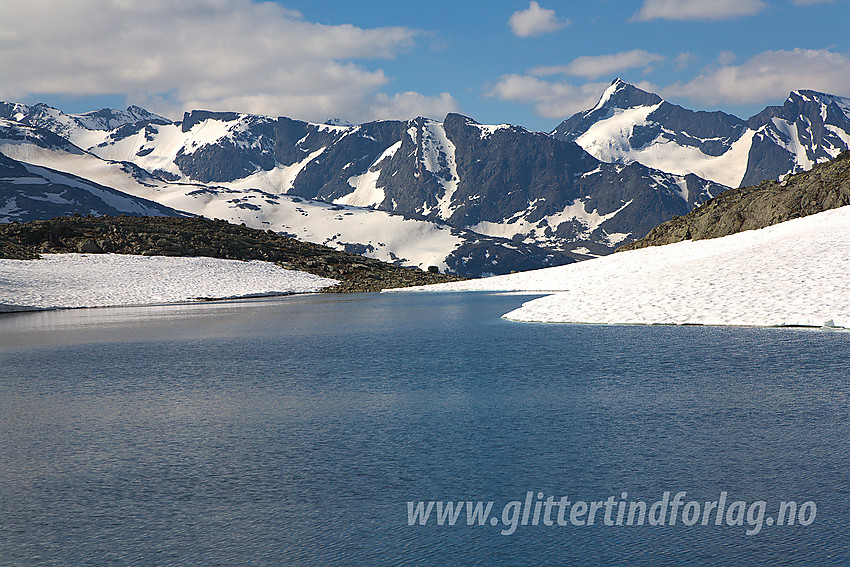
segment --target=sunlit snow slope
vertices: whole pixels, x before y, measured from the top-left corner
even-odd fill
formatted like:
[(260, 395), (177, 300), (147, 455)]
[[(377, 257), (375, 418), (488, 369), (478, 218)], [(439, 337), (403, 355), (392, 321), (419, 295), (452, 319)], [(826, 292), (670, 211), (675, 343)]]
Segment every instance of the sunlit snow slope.
[(717, 239), (684, 242), (624, 252), (571, 265), (483, 279), (410, 289), (432, 291), (498, 291), (555, 292), (525, 304), (504, 317), (520, 321), (626, 324), (684, 324), (782, 326), (786, 325), (850, 327), (850, 291), (846, 277), (850, 270), (850, 207), (846, 206), (762, 229), (743, 232)]

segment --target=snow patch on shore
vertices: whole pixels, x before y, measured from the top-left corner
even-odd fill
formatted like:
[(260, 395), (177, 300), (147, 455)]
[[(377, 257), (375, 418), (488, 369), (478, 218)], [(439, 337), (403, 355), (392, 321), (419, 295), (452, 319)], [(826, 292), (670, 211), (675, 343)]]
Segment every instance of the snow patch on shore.
[(204, 299), (217, 299), (314, 292), (339, 282), (303, 272), (285, 269), (269, 262), (228, 260), (204, 257), (175, 257), (104, 254), (46, 254), (37, 260), (0, 259), (0, 312), (16, 311), (28, 308), (39, 309), (138, 305), (182, 302)]

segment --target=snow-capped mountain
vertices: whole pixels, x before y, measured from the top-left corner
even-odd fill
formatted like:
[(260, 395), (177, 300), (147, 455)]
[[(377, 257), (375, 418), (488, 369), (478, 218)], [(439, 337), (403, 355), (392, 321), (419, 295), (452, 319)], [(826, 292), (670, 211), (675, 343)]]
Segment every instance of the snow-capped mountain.
[[(482, 238), (509, 239), (516, 246), (543, 248), (555, 254), (549, 261), (556, 262), (610, 252), (617, 244), (640, 237), (663, 220), (682, 214), (726, 188), (693, 175), (672, 175), (637, 164), (627, 166), (600, 162), (572, 143), (510, 125), (485, 126), (458, 114), (449, 114), (443, 122), (419, 118), (407, 121), (382, 121), (353, 126), (338, 123), (320, 124), (246, 114), (200, 111), (187, 112), (181, 121), (172, 122), (133, 107), (122, 112), (105, 110), (71, 117), (43, 106), (6, 105), (5, 116), (21, 125), (36, 125), (64, 137), (89, 153), (111, 162), (128, 162), (168, 183), (213, 185), (231, 192), (261, 192), (282, 201), (297, 196), (335, 206), (347, 206), (357, 211), (379, 210), (476, 233)], [(498, 271), (511, 271), (519, 267), (499, 264)], [(256, 218), (243, 221), (253, 226), (262, 215), (257, 211)], [(266, 209), (269, 203), (246, 203)], [(380, 240), (392, 239), (383, 229)]]
[[(455, 228), (445, 223), (412, 218), (387, 212), (325, 202), (293, 195), (271, 193), (251, 186), (231, 187), (215, 184), (167, 181), (130, 162), (102, 159), (50, 131), (16, 121), (0, 119), (0, 154), (4, 158), (0, 180), (0, 221), (26, 221), (79, 212), (97, 214), (175, 214), (179, 211), (281, 232), (305, 241), (318, 243), (384, 260), (427, 268), (432, 265), (463, 275), (475, 275), (533, 268), (542, 265), (558, 265), (574, 261), (572, 256), (557, 251)], [(113, 201), (100, 204), (80, 191), (101, 195), (106, 190), (128, 202), (117, 207)], [(76, 136), (94, 136), (98, 131), (82, 130)]]
[(31, 106), (16, 103), (0, 102), (0, 117), (16, 121), (24, 125), (47, 129), (58, 135), (69, 138), (86, 131), (110, 131), (118, 129), (123, 126), (143, 121), (152, 123), (167, 124), (169, 120), (137, 106), (129, 106), (127, 110), (103, 109), (80, 115), (69, 115), (42, 103)]
[(850, 99), (808, 90), (799, 90), (791, 93), (782, 106), (770, 106), (748, 120), (748, 127), (754, 134), (747, 171), (740, 186), (753, 185), (765, 179), (775, 179), (783, 175), (809, 170), (816, 164), (831, 160), (850, 147)]
[(782, 106), (769, 107), (747, 121), (723, 112), (695, 112), (664, 101), (660, 97), (617, 79), (602, 95), (597, 105), (562, 122), (551, 134), (558, 139), (575, 142), (595, 157), (605, 162), (628, 164), (637, 162), (678, 175), (690, 173), (732, 187), (751, 185), (767, 179), (774, 179), (786, 174), (807, 170), (815, 164), (830, 160), (850, 146), (850, 99), (807, 90), (793, 91)]

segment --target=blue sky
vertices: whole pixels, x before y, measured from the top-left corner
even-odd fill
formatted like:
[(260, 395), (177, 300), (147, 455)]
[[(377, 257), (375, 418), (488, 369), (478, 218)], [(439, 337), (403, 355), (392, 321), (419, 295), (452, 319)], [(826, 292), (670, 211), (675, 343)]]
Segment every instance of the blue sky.
[(299, 0), (257, 3), (250, 0), (147, 0), (143, 3), (99, 0), (0, 0), (3, 18), (0, 22), (0, 99), (30, 103), (44, 101), (70, 113), (136, 104), (177, 119), (186, 109), (236, 110), (319, 121), (336, 116), (353, 122), (424, 115), (440, 119), (449, 111), (459, 111), (483, 123), (511, 123), (546, 132), (575, 112), (592, 106), (606, 85), (618, 76), (688, 108), (726, 111), (745, 118), (769, 104), (781, 104), (790, 90), (808, 88), (850, 97), (850, 0), (728, 0), (466, 1), (432, 0), (428, 2)]

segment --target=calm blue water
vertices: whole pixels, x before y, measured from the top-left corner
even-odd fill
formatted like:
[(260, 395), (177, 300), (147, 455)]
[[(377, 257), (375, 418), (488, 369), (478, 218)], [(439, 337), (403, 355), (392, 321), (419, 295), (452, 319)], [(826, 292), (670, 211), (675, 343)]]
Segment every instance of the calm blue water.
[[(149, 308), (84, 310), (0, 316), (0, 565), (850, 565), (850, 333), (787, 329), (632, 327), (516, 324), (498, 318), (526, 298), (512, 296), (414, 294), (298, 297), (273, 300)], [(667, 525), (605, 526), (600, 511), (593, 526), (519, 525), (511, 536), (503, 535), (502, 511), (511, 501), (524, 501), (527, 493), (598, 502), (611, 496), (654, 503), (666, 492), (687, 491), (684, 501), (716, 501), (725, 490), (729, 501), (766, 502), (766, 516), (775, 515), (780, 501), (814, 502), (818, 510), (811, 525), (763, 526), (758, 535), (745, 535), (753, 524)], [(465, 512), (456, 525), (408, 525), (407, 501), (491, 501), (498, 525), (467, 526)]]

